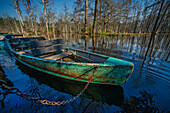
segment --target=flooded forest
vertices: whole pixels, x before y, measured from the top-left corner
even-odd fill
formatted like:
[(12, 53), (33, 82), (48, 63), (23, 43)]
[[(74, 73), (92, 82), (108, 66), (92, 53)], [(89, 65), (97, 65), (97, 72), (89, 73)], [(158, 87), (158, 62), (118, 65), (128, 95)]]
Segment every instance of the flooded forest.
[[(96, 85), (90, 84), (81, 96), (72, 102), (61, 106), (49, 106), (35, 103), (35, 102), (27, 100), (19, 96), (10, 94), (9, 92), (5, 92), (0, 86), (0, 109), (3, 112), (54, 112), (87, 113), (91, 112), (102, 113), (112, 113), (116, 112), (125, 113), (160, 113), (166, 113), (170, 112), (170, 100), (169, 96), (170, 92), (169, 86), (170, 76), (170, 0), (73, 0), (64, 0), (61, 5), (60, 0), (10, 0), (5, 3), (15, 11), (15, 17), (7, 11), (0, 15), (0, 33), (21, 34), (23, 38), (34, 37), (44, 37), (48, 40), (59, 39), (64, 39), (66, 47), (68, 47), (116, 58), (131, 62), (134, 64), (134, 68), (133, 72), (124, 85)], [(52, 76), (48, 76), (31, 69), (17, 61), (14, 57), (10, 55), (4, 50), (0, 50), (0, 83), (4, 81), (11, 87), (16, 87), (23, 92), (44, 99), (58, 101), (67, 100), (74, 97), (76, 95), (82, 90), (85, 84), (79, 83), (75, 83), (71, 81)], [(57, 4), (60, 4), (61, 8), (57, 7)], [(16, 38), (21, 38), (21, 36), (17, 36)]]

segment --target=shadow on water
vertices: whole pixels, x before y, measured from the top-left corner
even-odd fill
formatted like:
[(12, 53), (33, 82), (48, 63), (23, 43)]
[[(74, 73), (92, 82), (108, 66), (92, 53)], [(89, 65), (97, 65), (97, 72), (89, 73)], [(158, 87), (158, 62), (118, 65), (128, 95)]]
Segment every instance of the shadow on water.
[[(81, 83), (64, 79), (59, 78), (49, 75), (47, 75), (44, 73), (37, 72), (36, 70), (28, 68), (28, 67), (24, 65), (19, 62), (17, 62), (15, 63), (19, 66), (18, 68), (26, 74), (30, 76), (31, 77), (35, 78), (40, 84), (42, 83), (47, 85), (55, 89), (56, 90), (73, 95), (74, 96), (75, 96), (83, 89), (86, 84), (87, 83)], [(114, 105), (119, 106), (123, 104), (124, 100), (124, 92), (122, 87), (121, 86), (105, 85), (90, 84), (81, 97), (83, 99), (91, 99), (94, 101), (101, 101), (102, 103), (106, 103), (109, 105)]]
[[(1, 63), (0, 66), (0, 86), (2, 86), (2, 84), (4, 84), (10, 87), (13, 87), (13, 83), (8, 79), (7, 79), (4, 71), (1, 66)], [(2, 108), (6, 107), (5, 106), (4, 101), (6, 97), (6, 95), (10, 94), (8, 93), (10, 92), (4, 91), (5, 89), (3, 87), (0, 87), (0, 100)]]

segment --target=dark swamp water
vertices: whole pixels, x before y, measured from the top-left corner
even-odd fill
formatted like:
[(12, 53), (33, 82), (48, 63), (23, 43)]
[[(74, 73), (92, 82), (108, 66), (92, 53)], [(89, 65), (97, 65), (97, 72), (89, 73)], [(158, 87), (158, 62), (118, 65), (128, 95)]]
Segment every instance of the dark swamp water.
[[(160, 36), (157, 37), (153, 46), (148, 49), (149, 36), (125, 37), (97, 37), (95, 38), (83, 37), (79, 35), (72, 34), (70, 35), (60, 35), (59, 38), (64, 38), (68, 46), (84, 50), (92, 51), (109, 56), (111, 56), (122, 59), (128, 61), (133, 62), (135, 67), (133, 72), (126, 84), (119, 86), (111, 86), (107, 85), (103, 86), (90, 84), (86, 90), (81, 97), (70, 103), (63, 106), (54, 106), (42, 105), (25, 99), (14, 94), (9, 93), (5, 93), (5, 91), (0, 88), (1, 95), (0, 96), (1, 103), (0, 104), (0, 111), (5, 113), (10, 112), (20, 112), (29, 113), (46, 112), (69, 113), (94, 113), (92, 112), (103, 113), (125, 112), (129, 113), (144, 112), (170, 112), (170, 100), (169, 96), (170, 92), (170, 56), (169, 58), (170, 50), (170, 39), (168, 35)], [(49, 100), (58, 101), (67, 100), (75, 96), (83, 89), (86, 84), (79, 83), (61, 79), (54, 77), (48, 76), (42, 73), (30, 69), (16, 61), (14, 57), (9, 55), (6, 51), (0, 49), (0, 63), (2, 68), (0, 68), (0, 80), (6, 81), (9, 86), (18, 88), (22, 92), (33, 95), (34, 97), (38, 97)], [(148, 48), (147, 56), (145, 55)], [(2, 94), (4, 91), (4, 95)]]

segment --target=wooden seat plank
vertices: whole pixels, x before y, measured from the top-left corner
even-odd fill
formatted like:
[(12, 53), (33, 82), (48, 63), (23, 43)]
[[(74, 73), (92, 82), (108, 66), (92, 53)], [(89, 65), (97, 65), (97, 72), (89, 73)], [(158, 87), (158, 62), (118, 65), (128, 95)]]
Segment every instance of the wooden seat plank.
[(64, 44), (64, 40), (62, 39), (54, 39), (56, 40), (52, 40), (38, 41), (31, 41), (30, 44), (30, 48), (37, 48), (46, 47), (59, 44)]
[(17, 43), (15, 42), (20, 43), (25, 42), (36, 41), (45, 40), (45, 38), (43, 37), (29, 37), (25, 38), (12, 38), (8, 41), (11, 43)]
[(26, 54), (31, 53), (31, 50), (29, 48), (28, 50), (16, 51), (21, 54)]
[(21, 44), (11, 44), (11, 47), (15, 49), (26, 48), (30, 47), (29, 46), (29, 43), (25, 43)]
[(64, 52), (59, 54), (46, 57), (43, 58), (46, 59), (50, 59), (55, 60), (59, 60), (69, 56), (73, 54), (70, 52)]
[(62, 51), (62, 47), (63, 49), (62, 45), (56, 45), (56, 46), (42, 47), (44, 48), (33, 49), (31, 50), (33, 55), (36, 56), (38, 56), (52, 52), (54, 52), (54, 50), (57, 51)]

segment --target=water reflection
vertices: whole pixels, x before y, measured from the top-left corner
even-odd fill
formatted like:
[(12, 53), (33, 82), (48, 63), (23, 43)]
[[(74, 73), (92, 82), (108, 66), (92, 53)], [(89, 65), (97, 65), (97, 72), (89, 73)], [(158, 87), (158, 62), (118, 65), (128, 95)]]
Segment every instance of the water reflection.
[[(168, 61), (170, 61), (169, 55), (170, 45), (170, 38), (167, 36), (158, 35), (155, 41), (153, 48), (149, 47), (148, 48), (150, 37), (150, 36), (127, 36), (117, 37), (119, 36), (107, 37), (95, 37), (83, 36), (76, 34), (69, 35), (69, 38), (66, 34), (62, 34), (61, 36), (60, 34), (58, 38), (68, 37), (66, 38), (64, 38), (68, 45), (69, 46), (79, 48), (86, 50), (86, 48), (89, 48), (91, 50), (95, 50), (99, 52), (112, 53), (114, 52), (115, 54), (119, 53), (120, 54), (123, 52), (128, 54), (129, 57), (135, 55), (135, 57), (144, 59), (142, 58), (146, 57), (144, 56), (158, 58), (161, 60)], [(147, 49), (150, 54), (145, 54), (147, 53)], [(111, 50), (112, 52), (109, 51)], [(127, 53), (131, 53), (129, 54)], [(82, 37), (84, 38), (81, 38)]]
[[(82, 39), (81, 39), (78, 35), (76, 39), (73, 34), (66, 42), (68, 46), (89, 51), (94, 51), (97, 53), (115, 57), (121, 59), (129, 61), (134, 63), (135, 67), (133, 72), (126, 84), (123, 86), (125, 90), (125, 95), (137, 95), (137, 93), (144, 89), (145, 90), (153, 90), (148, 94), (152, 94), (155, 96), (154, 100), (155, 100), (158, 107), (161, 103), (161, 107), (166, 106), (164, 109), (169, 109), (169, 101), (170, 101), (167, 93), (165, 92), (170, 92), (169, 89), (169, 85), (170, 77), (169, 79), (170, 67), (170, 56), (169, 58), (170, 50), (170, 41), (169, 34), (161, 34), (156, 37), (153, 46), (148, 46), (149, 44), (150, 36), (123, 36), (119, 37), (117, 36), (107, 37), (109, 36), (103, 37), (90, 37), (86, 36), (86, 38)], [(74, 45), (70, 44), (74, 42)]]
[(122, 108), (121, 112), (124, 112), (129, 113), (133, 111), (133, 113), (137, 113), (139, 112), (146, 113), (150, 113), (148, 112), (154, 113), (159, 112), (157, 113), (162, 112), (163, 112), (163, 110), (155, 106), (155, 102), (153, 100), (154, 95), (149, 94), (147, 91), (140, 91), (140, 95), (139, 97), (131, 96), (130, 98), (126, 98), (124, 104), (120, 107)]
[[(38, 72), (35, 70), (29, 68), (25, 66), (18, 62), (15, 63), (19, 66), (18, 68), (26, 74), (30, 76), (31, 77), (35, 78), (40, 84), (42, 83), (47, 85), (55, 89), (55, 90), (70, 94), (74, 96), (75, 96), (83, 89), (86, 84), (87, 83), (81, 83), (73, 81), (71, 81), (55, 77), (47, 75), (43, 73)], [(83, 99), (91, 99), (94, 101), (101, 101), (102, 103), (106, 103), (109, 105), (114, 105), (119, 106), (123, 104), (124, 100), (124, 95), (123, 88), (120, 86), (104, 85), (90, 84), (81, 97)]]

